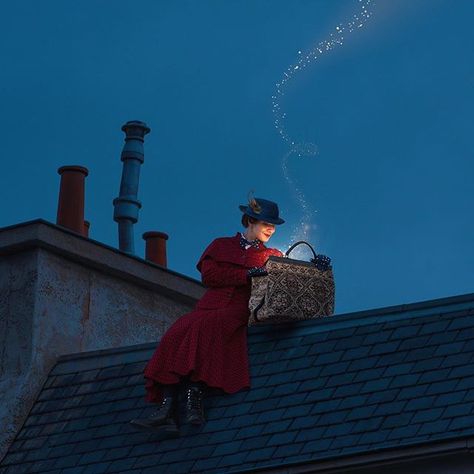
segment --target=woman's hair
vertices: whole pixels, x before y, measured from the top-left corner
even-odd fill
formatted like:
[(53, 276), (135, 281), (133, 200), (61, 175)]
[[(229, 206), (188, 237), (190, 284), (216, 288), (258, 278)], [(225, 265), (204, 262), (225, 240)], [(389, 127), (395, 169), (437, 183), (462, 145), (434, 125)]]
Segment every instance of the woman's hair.
[(255, 224), (254, 223), (258, 222), (258, 220), (243, 213), (241, 221), (243, 226), (243, 227), (247, 228), (249, 225), (249, 223)]

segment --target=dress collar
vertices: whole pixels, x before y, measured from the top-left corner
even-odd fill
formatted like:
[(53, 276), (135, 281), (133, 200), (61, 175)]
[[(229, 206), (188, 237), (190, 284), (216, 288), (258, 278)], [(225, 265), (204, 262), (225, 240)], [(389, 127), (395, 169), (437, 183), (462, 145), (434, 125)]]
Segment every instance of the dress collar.
[(259, 239), (255, 239), (251, 241), (247, 240), (241, 232), (239, 232), (238, 235), (240, 239), (240, 247), (245, 250), (246, 250), (252, 247), (256, 249), (259, 249), (262, 244), (262, 243)]

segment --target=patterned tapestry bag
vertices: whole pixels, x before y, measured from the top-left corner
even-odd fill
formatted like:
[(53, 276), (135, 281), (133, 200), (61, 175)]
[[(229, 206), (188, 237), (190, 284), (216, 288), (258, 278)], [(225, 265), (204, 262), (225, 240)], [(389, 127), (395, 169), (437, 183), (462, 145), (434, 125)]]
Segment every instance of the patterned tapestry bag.
[[(263, 323), (282, 322), (300, 320), (314, 319), (332, 315), (334, 311), (335, 287), (332, 269), (329, 258), (316, 254), (311, 245), (304, 241), (300, 241), (291, 246), (283, 257), (271, 256), (265, 265), (268, 275), (252, 278), (252, 288), (249, 303), (250, 315), (249, 326)], [(308, 262), (287, 257), (293, 249), (302, 244), (308, 245), (315, 257)]]

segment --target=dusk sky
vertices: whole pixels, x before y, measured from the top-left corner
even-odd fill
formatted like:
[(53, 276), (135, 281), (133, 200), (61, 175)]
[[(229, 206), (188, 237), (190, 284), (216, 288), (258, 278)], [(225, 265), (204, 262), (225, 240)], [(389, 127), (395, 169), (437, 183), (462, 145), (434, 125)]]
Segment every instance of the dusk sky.
[(371, 16), (339, 45), (321, 55), (289, 81), (279, 105), (286, 114), (286, 130), (298, 142), (310, 142), (318, 146), (316, 156), (290, 156), (286, 168), (311, 209), (309, 221), (282, 169), (282, 160), (289, 148), (274, 125), (272, 97), (285, 71), (360, 10), (359, 0), (234, 0), (220, 1), (26, 0), (3, 3), (0, 24), (2, 70), (0, 77), (2, 171), (0, 175), (1, 227), (39, 218), (55, 222), (59, 184), (58, 166), (77, 164), (87, 167), (90, 173), (86, 181), (86, 219), (91, 222), (90, 237), (111, 246), (118, 247), (118, 226), (113, 220), (112, 200), (118, 195), (122, 166), (120, 158), (124, 135), (120, 128), (128, 120), (143, 120), (152, 129), (145, 141), (145, 161), (141, 169), (139, 196), (143, 206), (135, 230), (136, 254), (144, 256), (143, 231), (157, 230), (169, 233), (168, 258), (170, 269), (199, 279), (195, 265), (203, 249), (216, 237), (235, 234), (241, 227), (238, 205), (246, 203), (248, 192), (278, 202), (284, 223), (269, 243), (285, 251), (305, 220), (310, 243), (333, 260), (336, 285), (336, 313), (342, 313), (474, 292), (474, 150), (472, 113), (474, 104), (474, 0), (377, 0), (369, 5)]

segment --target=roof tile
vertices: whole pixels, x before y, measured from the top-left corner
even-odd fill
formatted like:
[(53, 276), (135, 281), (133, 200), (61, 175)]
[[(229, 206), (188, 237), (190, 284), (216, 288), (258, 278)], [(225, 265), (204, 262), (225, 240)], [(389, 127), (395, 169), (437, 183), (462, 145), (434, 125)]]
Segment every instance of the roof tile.
[(284, 444), (279, 447), (276, 450), (273, 455), (273, 458), (278, 458), (292, 456), (299, 454), (304, 445), (304, 443), (296, 443), (292, 442), (292, 444)]
[(344, 398), (340, 404), (339, 403), (339, 408), (341, 409), (357, 407), (365, 405), (370, 395), (366, 394), (364, 395), (356, 395), (349, 397)]
[(443, 367), (455, 367), (461, 365), (467, 364), (472, 361), (473, 361), (474, 357), (474, 352), (464, 352), (464, 351), (460, 354), (455, 354), (444, 357), (446, 358), (441, 358)]
[(397, 439), (396, 440), (414, 437), (420, 429), (421, 424), (411, 424), (403, 426), (394, 428), (388, 435), (386, 439), (391, 440)]
[(361, 437), (359, 438), (359, 442), (364, 445), (365, 444), (377, 444), (384, 442), (392, 431), (389, 429), (379, 429), (381, 430), (371, 431), (361, 434)]
[(361, 435), (359, 434), (355, 434), (357, 435), (350, 435), (340, 436), (336, 438), (333, 439), (333, 441), (330, 446), (330, 449), (352, 446), (356, 445)]
[(434, 356), (441, 356), (458, 353), (462, 350), (465, 344), (463, 340), (459, 342), (455, 342), (450, 344), (440, 345), (436, 351)]
[(398, 394), (400, 393), (400, 389), (392, 389), (388, 390), (384, 390), (370, 394), (366, 394), (363, 396), (368, 397), (367, 404), (372, 404), (379, 403), (390, 402), (396, 399)]
[(240, 451), (242, 444), (242, 440), (238, 440), (236, 441), (219, 445), (215, 446), (215, 445), (210, 446), (214, 451), (206, 457), (212, 456), (211, 455), (214, 457), (232, 454), (236, 453)]
[(162, 453), (158, 453), (160, 454), (152, 454), (145, 456), (143, 456), (137, 459), (133, 466), (135, 468), (143, 468), (151, 466), (156, 466), (160, 461), (162, 457)]
[(320, 415), (310, 415), (312, 416), (307, 416), (303, 417), (295, 418), (289, 428), (291, 430), (299, 430), (303, 428), (308, 428), (312, 427), (317, 426), (317, 422), (320, 418)]
[(428, 322), (422, 325), (422, 326), (420, 330), (420, 334), (434, 334), (432, 333), (442, 334), (446, 330), (450, 323), (450, 321), (448, 320), (437, 320), (439, 321), (432, 322)]
[[(322, 427), (318, 426), (318, 427), (309, 428), (300, 430), (295, 440), (296, 442), (300, 442), (311, 441), (316, 440), (322, 438), (324, 434), (327, 430), (327, 426)], [(335, 427), (336, 430), (339, 427)]]
[(419, 398), (413, 399), (408, 401), (405, 407), (405, 410), (408, 411), (421, 410), (429, 408), (433, 405), (434, 401), (437, 398), (434, 396), (424, 396)]
[[(373, 392), (381, 390), (387, 389), (391, 383), (392, 379), (390, 378), (379, 378), (381, 379), (371, 380), (364, 383), (360, 390), (361, 393), (369, 392)], [(393, 388), (395, 387), (391, 387), (389, 388)]]
[(328, 438), (324, 439), (319, 439), (312, 441), (307, 442), (303, 447), (300, 453), (303, 454), (311, 452), (312, 453), (319, 453), (328, 449), (331, 444), (333, 440), (332, 438)]
[[(240, 429), (236, 434), (233, 430), (235, 440), (236, 439), (242, 439), (251, 438), (255, 436), (259, 436), (262, 432), (265, 425), (251, 425)], [(224, 433), (226, 433), (225, 430)], [(217, 435), (219, 434), (218, 432)]]
[(419, 411), (415, 414), (414, 415), (412, 421), (415, 423), (420, 423), (436, 421), (440, 417), (444, 410), (444, 408), (434, 409), (433, 408)]
[(359, 382), (371, 380), (380, 378), (384, 372), (386, 368), (373, 368), (371, 369), (363, 370), (359, 371), (353, 380), (355, 381), (353, 382)]
[(240, 452), (232, 455), (223, 456), (218, 464), (218, 467), (222, 467), (233, 466), (237, 465), (242, 464), (247, 456), (247, 452), (243, 451)]
[(410, 325), (408, 326), (404, 326), (396, 328), (393, 332), (391, 336), (391, 339), (404, 339), (412, 337), (417, 335), (420, 330), (421, 325)]
[(358, 421), (352, 429), (351, 432), (356, 433), (375, 430), (379, 429), (384, 420), (384, 417), (370, 417), (372, 418)]
[(440, 369), (442, 370), (438, 370), (428, 371), (422, 374), (418, 382), (421, 384), (442, 381), (448, 378), (448, 374), (450, 374), (451, 369)]
[(237, 407), (233, 406), (228, 408), (228, 413), (227, 410), (225, 416), (229, 416), (233, 414), (238, 415), (242, 414), (240, 407), (243, 406), (248, 407), (250, 404), (250, 409), (246, 409), (245, 413), (253, 413), (255, 414), (264, 411), (273, 409), (277, 407), (280, 401), (280, 398), (274, 398), (270, 399), (265, 399), (242, 405), (237, 405)]
[(474, 315), (472, 314), (471, 314), (464, 317), (453, 318), (447, 330), (451, 330), (465, 328), (470, 328), (474, 327)]
[[(249, 328), (249, 346), (252, 389), (227, 396), (212, 395), (206, 401), (208, 423), (202, 427), (181, 426), (181, 438), (159, 442), (155, 433), (135, 432), (128, 423), (131, 418), (148, 414), (154, 408), (144, 402), (143, 369), (155, 346), (126, 349), (118, 354), (100, 350), (90, 356), (60, 361), (46, 382), (38, 400), (6, 459), (17, 463), (12, 466), (30, 469), (28, 459), (34, 460), (35, 470), (42, 466), (50, 470), (59, 459), (64, 459), (65, 466), (55, 471), (116, 472), (122, 467), (129, 473), (162, 472), (203, 472), (207, 474), (256, 470), (266, 465), (299, 462), (441, 439), (473, 433), (474, 377), (471, 366), (474, 356), (474, 325), (472, 320), (446, 309), (451, 305), (461, 304), (454, 302), (419, 305), (413, 310), (402, 307), (379, 314), (375, 311), (293, 324), (290, 332), (270, 327)], [(463, 297), (464, 309), (474, 302)], [(40, 446), (41, 438), (47, 439), (47, 446)]]
[(109, 467), (107, 472), (117, 472), (124, 471), (129, 472), (133, 469), (131, 469), (137, 460), (134, 458), (123, 458), (119, 460), (117, 460), (112, 462)]
[(299, 385), (300, 387), (300, 382), (293, 382), (291, 383), (283, 384), (276, 387), (275, 387), (271, 393), (272, 398), (273, 397), (277, 397), (297, 392)]
[(322, 353), (318, 356), (315, 363), (319, 365), (329, 364), (338, 362), (341, 358), (344, 352), (345, 351), (338, 351), (334, 352), (330, 351), (331, 352)]
[(405, 426), (410, 423), (413, 417), (413, 412), (409, 412), (405, 413), (400, 413), (393, 415), (387, 416), (384, 421), (381, 428), (386, 429), (398, 427)]
[(275, 434), (271, 436), (267, 443), (268, 446), (279, 445), (288, 445), (293, 442), (296, 437), (298, 433), (298, 431), (286, 431), (284, 432)]
[(321, 370), (320, 376), (334, 375), (337, 374), (345, 373), (346, 370), (350, 363), (349, 361), (344, 361), (346, 362), (341, 362), (333, 364), (327, 365)]
[(299, 390), (302, 392), (319, 389), (326, 386), (329, 386), (328, 379), (328, 377), (317, 377), (315, 378), (311, 377), (300, 384)]
[(266, 448), (259, 449), (252, 451), (250, 451), (245, 459), (246, 462), (253, 461), (258, 461), (262, 460), (271, 459), (272, 455), (276, 448), (272, 447), (268, 447)]
[(467, 390), (463, 390), (461, 391), (456, 392), (452, 392), (445, 394), (439, 395), (436, 399), (434, 403), (435, 408), (436, 407), (441, 406), (446, 406), (450, 404), (455, 404), (460, 402), (464, 400), (466, 396), (467, 392)]
[(76, 466), (76, 465), (81, 457), (81, 455), (71, 455), (67, 456), (64, 456), (57, 459), (55, 465), (54, 463), (54, 467), (58, 469), (60, 468), (62, 469), (68, 467)]
[(283, 416), (283, 418), (294, 418), (308, 415), (312, 408), (312, 404), (307, 404), (303, 405), (298, 405), (290, 407), (287, 408)]
[(371, 349), (371, 346), (362, 346), (352, 349), (346, 350), (341, 360), (343, 361), (347, 360), (351, 360), (350, 361), (363, 358), (367, 356)]
[[(456, 338), (457, 341), (466, 340), (470, 340), (474, 339), (474, 327), (468, 327), (458, 331)], [(471, 318), (474, 318), (474, 315), (472, 315)]]
[(217, 457), (211, 457), (213, 458), (201, 459), (195, 462), (191, 469), (191, 472), (207, 472), (211, 469), (216, 468), (221, 458)]
[(379, 362), (380, 358), (376, 356), (371, 356), (353, 360), (350, 365), (348, 369), (349, 371), (353, 371), (366, 369), (375, 367)]
[(349, 421), (353, 420), (357, 420), (361, 419), (368, 418), (373, 415), (376, 410), (376, 406), (375, 405), (371, 405), (369, 406), (362, 406), (351, 410), (346, 419)]
[[(431, 395), (449, 392), (453, 391), (456, 387), (457, 390), (464, 388), (458, 385), (459, 380), (455, 379), (453, 380), (446, 380), (441, 382), (437, 382), (430, 384), (427, 393)], [(474, 376), (473, 381), (474, 383)], [(463, 379), (466, 380), (468, 379)]]
[(252, 417), (252, 421), (257, 424), (263, 423), (267, 423), (271, 421), (273, 421), (280, 420), (283, 416), (286, 410), (285, 408), (281, 408), (279, 409), (271, 410), (260, 413), (256, 418), (253, 414)]
[(356, 335), (354, 336), (341, 338), (337, 341), (335, 347), (334, 345), (334, 350), (338, 351), (339, 350), (349, 350), (361, 347), (363, 343), (366, 336), (364, 335)]
[(442, 419), (444, 420), (440, 420), (432, 422), (424, 423), (417, 434), (421, 435), (428, 434), (443, 432), (447, 429), (451, 421), (452, 420), (448, 420)]
[(444, 408), (444, 407), (439, 409), (443, 414), (443, 418), (453, 418), (461, 416), (465, 416), (470, 414), (474, 411), (474, 406), (472, 402), (465, 403), (454, 405), (448, 406), (450, 407)]
[(409, 386), (415, 386), (422, 375), (418, 373), (412, 373), (410, 374), (406, 374), (393, 377), (390, 384), (390, 388), (399, 388)]
[(467, 428), (469, 428), (471, 434), (472, 434), (474, 423), (474, 415), (469, 415), (471, 416), (464, 416), (452, 419), (453, 420), (442, 420), (449, 423), (449, 430), (459, 430)]
[(266, 425), (265, 426), (262, 432), (263, 433), (265, 434), (274, 433), (286, 430), (290, 425), (292, 421), (293, 420), (284, 420), (276, 422), (272, 422)]

